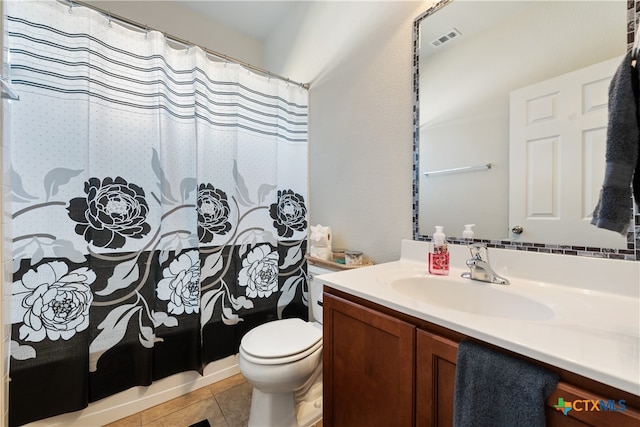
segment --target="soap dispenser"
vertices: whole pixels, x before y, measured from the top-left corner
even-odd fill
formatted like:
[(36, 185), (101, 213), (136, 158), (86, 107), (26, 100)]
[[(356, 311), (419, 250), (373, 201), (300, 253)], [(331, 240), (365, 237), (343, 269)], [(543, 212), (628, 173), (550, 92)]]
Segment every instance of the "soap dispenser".
[(472, 228), (476, 224), (465, 224), (464, 227), (462, 234), (463, 239), (468, 239), (470, 240), (474, 238), (474, 232)]
[(443, 231), (443, 226), (436, 226), (436, 231), (433, 236), (429, 251), (429, 257), (428, 261), (429, 265), (429, 273), (435, 275), (448, 275), (449, 271), (449, 254), (445, 235)]

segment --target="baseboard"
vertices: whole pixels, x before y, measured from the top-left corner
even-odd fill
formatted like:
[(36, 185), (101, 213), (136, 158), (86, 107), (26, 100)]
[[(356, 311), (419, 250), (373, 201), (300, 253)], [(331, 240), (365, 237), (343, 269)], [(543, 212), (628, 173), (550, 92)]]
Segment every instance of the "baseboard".
[(202, 376), (193, 371), (177, 374), (159, 381), (154, 382), (151, 386), (133, 388), (93, 403), (83, 410), (46, 419), (28, 424), (27, 427), (99, 427), (142, 411), (239, 373), (237, 354), (211, 363), (206, 367)]

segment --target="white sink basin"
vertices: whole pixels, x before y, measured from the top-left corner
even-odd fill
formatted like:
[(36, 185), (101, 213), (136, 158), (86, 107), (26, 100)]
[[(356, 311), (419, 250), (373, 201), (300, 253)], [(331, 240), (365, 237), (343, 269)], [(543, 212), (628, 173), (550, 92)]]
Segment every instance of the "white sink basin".
[(554, 317), (554, 310), (547, 305), (524, 296), (512, 293), (507, 288), (512, 285), (496, 285), (467, 279), (447, 277), (439, 277), (427, 275), (397, 278), (389, 282), (392, 289), (410, 298), (429, 304), (449, 309), (480, 315), (510, 319), (527, 320), (548, 320)]

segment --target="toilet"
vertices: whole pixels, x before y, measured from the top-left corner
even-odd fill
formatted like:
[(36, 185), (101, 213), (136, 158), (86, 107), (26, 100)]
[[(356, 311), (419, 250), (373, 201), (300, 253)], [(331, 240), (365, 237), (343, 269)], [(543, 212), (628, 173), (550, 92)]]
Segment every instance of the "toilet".
[(322, 284), (312, 279), (317, 275), (332, 272), (331, 270), (308, 264), (309, 282), (310, 322), (297, 318), (277, 320), (263, 324), (251, 330), (242, 338), (239, 351), (239, 369), (253, 388), (248, 427), (304, 427), (311, 426), (322, 418)]

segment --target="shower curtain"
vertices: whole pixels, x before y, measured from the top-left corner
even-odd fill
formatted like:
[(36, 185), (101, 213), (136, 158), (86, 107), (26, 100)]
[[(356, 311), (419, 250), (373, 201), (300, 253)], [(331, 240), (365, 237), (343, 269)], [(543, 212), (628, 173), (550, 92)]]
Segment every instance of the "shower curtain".
[(6, 3), (5, 33), (10, 79), (21, 100), (8, 107), (4, 132), (11, 145), (10, 173), (14, 267), (11, 291), (10, 421), (16, 425), (85, 407), (89, 402), (190, 369), (201, 372), (207, 363), (236, 353), (243, 333), (266, 321), (286, 317), (307, 317), (307, 294), (305, 253), (307, 229), (307, 90), (252, 73), (235, 64), (212, 61), (200, 48), (171, 48), (162, 33), (128, 30), (91, 9), (46, 1)]

